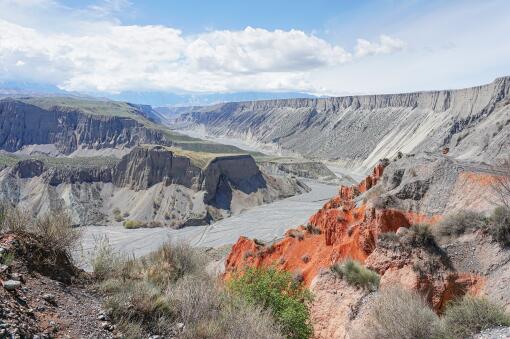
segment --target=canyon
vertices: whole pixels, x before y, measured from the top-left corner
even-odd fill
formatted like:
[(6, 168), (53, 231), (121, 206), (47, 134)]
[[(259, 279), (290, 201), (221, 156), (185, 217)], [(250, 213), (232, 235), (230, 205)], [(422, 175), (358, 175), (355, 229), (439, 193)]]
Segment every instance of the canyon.
[(0, 164), (0, 200), (30, 211), (36, 216), (67, 209), (76, 225), (121, 225), (126, 222), (137, 227), (150, 227), (169, 226), (175, 228), (196, 225), (203, 225), (240, 213), (249, 208), (309, 191), (308, 187), (298, 179), (279, 175), (275, 176), (260, 170), (251, 154), (236, 147), (202, 140), (175, 133), (162, 125), (158, 115), (148, 106), (117, 102), (55, 97), (7, 98), (0, 100)]
[[(496, 166), (510, 151), (510, 78), (501, 78), (488, 85), (462, 90), (335, 98), (277, 100), (220, 104), (208, 107), (191, 107), (175, 119), (144, 105), (70, 98), (8, 98), (0, 100), (0, 200), (40, 218), (66, 209), (74, 225), (83, 227), (83, 239), (73, 254), (76, 264), (91, 271), (90, 258), (97, 250), (97, 239), (107, 239), (115, 252), (142, 258), (168, 241), (185, 242), (205, 253), (215, 253), (206, 270), (228, 282), (250, 268), (274, 268), (289, 272), (315, 296), (309, 307), (315, 338), (364, 338), (358, 333), (381, 290), (394, 286), (418, 292), (436, 313), (441, 314), (450, 302), (467, 295), (484, 296), (510, 311), (510, 297), (508, 292), (510, 249), (495, 242), (483, 227), (448, 239), (438, 236), (441, 223), (457, 213), (476, 213), (487, 220), (494, 208), (495, 186), (504, 173)], [(353, 286), (335, 272), (334, 266), (352, 259), (379, 276), (379, 291)]]

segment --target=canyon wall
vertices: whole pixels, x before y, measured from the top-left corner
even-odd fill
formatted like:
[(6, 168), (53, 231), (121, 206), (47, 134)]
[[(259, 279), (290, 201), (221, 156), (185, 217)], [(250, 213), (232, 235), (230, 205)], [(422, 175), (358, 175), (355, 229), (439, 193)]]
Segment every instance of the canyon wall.
[(69, 154), (81, 147), (96, 150), (123, 146), (132, 147), (140, 143), (155, 143), (168, 144), (169, 142), (161, 132), (148, 128), (138, 121), (128, 117), (86, 114), (77, 109), (72, 110), (56, 107), (48, 110), (14, 99), (2, 99), (0, 103), (0, 149), (10, 152), (20, 151), (23, 147), (30, 145), (53, 144), (61, 154)]
[(200, 108), (181, 116), (175, 126), (190, 128), (204, 125), (209, 134), (241, 138), (249, 142), (271, 145), (282, 153), (295, 153), (311, 158), (336, 161), (347, 166), (369, 171), (379, 159), (392, 157), (399, 152), (418, 153), (422, 151), (445, 152), (455, 158), (490, 162), (510, 153), (510, 77), (504, 77), (486, 85), (464, 89), (385, 95), (371, 95), (308, 99), (273, 100), (229, 103)]

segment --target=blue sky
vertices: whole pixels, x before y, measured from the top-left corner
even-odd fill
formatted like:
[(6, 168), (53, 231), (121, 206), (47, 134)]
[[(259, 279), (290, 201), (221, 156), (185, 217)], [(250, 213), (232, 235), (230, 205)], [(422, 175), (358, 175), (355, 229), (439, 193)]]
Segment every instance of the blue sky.
[[(152, 25), (162, 25), (179, 28), (188, 33), (199, 33), (208, 29), (231, 29), (238, 30), (243, 29), (247, 26), (262, 27), (272, 30), (277, 29), (287, 29), (297, 28), (307, 31), (320, 30), (326, 22), (340, 14), (349, 12), (362, 7), (363, 1), (336, 1), (328, 0), (306, 1), (277, 0), (243, 1), (200, 1), (196, 0), (182, 1), (168, 0), (170, 1), (133, 1), (124, 8), (124, 12), (119, 14), (124, 24)], [(81, 7), (95, 4), (95, 1), (62, 1), (66, 5), (74, 7)]]
[(510, 75), (510, 46), (507, 42), (510, 17), (510, 2), (505, 0), (465, 1), (408, 0), (352, 1), (317, 0), (313, 1), (266, 0), (252, 1), (211, 1), (45, 0), (0, 0), (0, 81), (20, 80), (47, 83), (69, 90), (112, 93), (127, 91), (150, 91), (222, 93), (244, 91), (297, 91), (330, 95), (397, 92), (471, 86), (491, 81), (497, 76)]

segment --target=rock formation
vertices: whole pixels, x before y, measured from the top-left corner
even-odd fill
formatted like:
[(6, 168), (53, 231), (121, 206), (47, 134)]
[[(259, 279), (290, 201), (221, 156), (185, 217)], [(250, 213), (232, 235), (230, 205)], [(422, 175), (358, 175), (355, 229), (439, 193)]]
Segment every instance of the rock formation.
[(206, 224), (212, 220), (217, 220), (251, 207), (307, 191), (308, 187), (297, 180), (269, 176), (260, 171), (252, 157), (248, 155), (210, 156), (210, 160), (201, 167), (190, 158), (163, 146), (146, 145), (134, 147), (131, 152), (118, 161), (113, 161), (107, 164), (83, 166), (75, 159), (64, 159), (65, 165), (54, 165), (47, 159), (25, 159), (3, 169), (0, 173), (0, 198), (33, 211), (37, 215), (67, 207), (76, 223), (81, 225), (115, 223), (114, 209), (119, 210), (117, 219), (135, 220), (147, 223), (154, 222), (158, 225), (169, 225), (175, 227)]
[(455, 158), (491, 162), (495, 159), (510, 152), (510, 77), (504, 77), (486, 85), (464, 89), (385, 95), (372, 95), (311, 99), (268, 100), (222, 104), (197, 109), (180, 117), (176, 127), (183, 126), (190, 128), (197, 125), (204, 126), (209, 133), (218, 136), (227, 136), (241, 138), (249, 142), (273, 145), (275, 149), (283, 153), (297, 153), (307, 157), (337, 161), (346, 166), (368, 171), (382, 158), (392, 157), (400, 151), (406, 153), (418, 153), (422, 151), (430, 151), (438, 154), (447, 149), (449, 155)]
[[(372, 173), (357, 185), (340, 187), (339, 193), (310, 218), (308, 224), (289, 230), (284, 238), (271, 244), (265, 244), (243, 237), (234, 245), (226, 261), (226, 277), (247, 267), (274, 266), (301, 275), (306, 283), (318, 297), (312, 305), (312, 315), (317, 338), (345, 338), (350, 322), (355, 320), (358, 308), (369, 293), (347, 287), (330, 273), (330, 268), (333, 264), (349, 258), (358, 260), (381, 276), (381, 288), (397, 284), (420, 291), (437, 311), (441, 311), (447, 302), (466, 293), (479, 293), (488, 288), (485, 284), (490, 278), (492, 286), (496, 286), (493, 280), (505, 273), (503, 267), (491, 276), (484, 268), (468, 269), (451, 262), (446, 252), (434, 243), (418, 240), (414, 228), (409, 230), (410, 226), (423, 223), (434, 224), (447, 213), (452, 213), (466, 207), (483, 212), (491, 208), (490, 202), (472, 198), (472, 184), (477, 187), (476, 198), (491, 195), (491, 186), (487, 184), (497, 176), (489, 167), (451, 159), (442, 155), (411, 155), (398, 157), (395, 161), (384, 160), (377, 164)], [(469, 206), (461, 206), (460, 201), (472, 201)], [(343, 301), (337, 303), (333, 301), (339, 298)], [(346, 310), (354, 314), (351, 318)]]

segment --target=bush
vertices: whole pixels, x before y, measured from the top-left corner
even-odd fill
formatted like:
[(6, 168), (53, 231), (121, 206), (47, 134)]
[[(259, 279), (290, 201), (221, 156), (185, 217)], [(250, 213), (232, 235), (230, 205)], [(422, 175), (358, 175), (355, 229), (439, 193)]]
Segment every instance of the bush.
[(436, 242), (433, 234), (429, 225), (427, 224), (416, 224), (409, 227), (410, 232), (406, 232), (412, 245), (418, 247), (432, 248), (437, 249), (439, 248)]
[(358, 337), (368, 338), (391, 339), (415, 339), (413, 338), (428, 339), (435, 338), (438, 327), (437, 323), (438, 319), (437, 315), (432, 311), (420, 295), (415, 292), (408, 291), (399, 287), (389, 287), (380, 291), (368, 313), (365, 323), (360, 326)]
[(58, 212), (54, 214), (48, 214), (41, 218), (37, 219), (33, 227), (33, 232), (41, 237), (41, 239), (45, 245), (55, 250), (64, 252), (69, 254), (80, 239), (82, 235), (81, 229), (72, 226), (72, 221), (69, 215), (64, 212)]
[(277, 325), (269, 310), (265, 310), (260, 306), (253, 305), (241, 299), (231, 295), (226, 295), (224, 304), (221, 310), (221, 317), (225, 335), (223, 338), (236, 338), (257, 339), (261, 338), (276, 339), (283, 339), (281, 328)]
[(205, 278), (192, 275), (187, 275), (178, 281), (168, 292), (170, 300), (176, 309), (176, 313), (180, 321), (186, 324), (192, 323), (196, 323), (200, 320), (205, 318), (217, 316), (217, 312), (220, 308), (221, 302), (221, 292), (216, 284)]
[(468, 211), (463, 211), (456, 214), (447, 216), (441, 221), (436, 225), (436, 235), (443, 237), (459, 236), (468, 232), (472, 232), (478, 229), (484, 228), (487, 223), (487, 218), (479, 213)]
[(114, 321), (126, 328), (139, 328), (143, 332), (166, 334), (171, 333), (175, 322), (175, 310), (167, 291), (173, 289), (173, 284), (186, 274), (191, 274), (203, 270), (203, 266), (200, 266), (199, 257), (187, 244), (165, 244), (156, 251), (145, 257), (139, 259), (131, 258), (115, 253), (109, 245), (106, 238), (102, 238), (96, 246), (96, 255), (92, 262), (96, 278), (100, 281), (99, 288), (106, 295), (105, 308)]
[(447, 306), (441, 321), (441, 337), (446, 338), (458, 339), (470, 337), (486, 329), (501, 326), (510, 326), (510, 316), (506, 314), (503, 308), (490, 302), (486, 299), (469, 296), (465, 296), (461, 300), (454, 302)]
[(136, 220), (127, 220), (123, 222), (123, 226), (127, 229), (147, 228), (152, 228), (161, 227), (163, 226), (161, 222), (157, 221), (152, 221), (148, 222), (148, 223)]
[(290, 237), (298, 239), (300, 241), (304, 239), (304, 235), (302, 231), (297, 230), (293, 229), (289, 230), (291, 231), (288, 231), (287, 235)]
[(32, 215), (28, 211), (18, 208), (13, 207), (6, 205), (2, 205), (0, 208), (0, 231), (5, 232), (13, 232), (17, 233), (22, 232), (26, 232), (30, 230), (34, 219)]
[(320, 235), (321, 233), (321, 229), (317, 227), (316, 227), (312, 224), (311, 223), (307, 223), (307, 226), (306, 224), (305, 229), (308, 233), (316, 235)]
[(163, 287), (170, 282), (174, 282), (186, 275), (197, 273), (204, 270), (205, 264), (203, 257), (187, 244), (185, 243), (172, 243), (168, 242), (163, 245), (157, 250), (149, 255), (145, 261), (145, 269), (147, 278), (153, 283)]
[(121, 259), (120, 255), (115, 252), (111, 246), (108, 239), (105, 235), (104, 237), (96, 238), (95, 241), (94, 251), (94, 255), (91, 259), (91, 264), (95, 277), (100, 280), (103, 280), (112, 275), (118, 270), (121, 263)]
[(129, 229), (134, 229), (146, 227), (146, 226), (143, 222), (135, 220), (127, 220), (123, 222), (123, 224), (124, 228)]
[(332, 271), (352, 285), (366, 289), (374, 291), (379, 287), (379, 283), (380, 279), (379, 275), (375, 272), (362, 266), (359, 262), (351, 259), (348, 259), (341, 263), (336, 263), (331, 267)]
[(4, 205), (0, 207), (0, 232), (11, 232), (20, 234), (27, 233), (37, 236), (43, 245), (54, 254), (57, 253), (61, 254), (69, 260), (71, 259), (71, 252), (80, 239), (82, 234), (80, 229), (72, 226), (72, 220), (66, 212), (49, 213), (42, 217), (35, 219), (29, 212), (19, 208)]
[(200, 254), (186, 244), (174, 244), (168, 243), (149, 255), (139, 259), (123, 257), (115, 253), (104, 238), (98, 245), (95, 269), (97, 277), (100, 281), (99, 287), (105, 296), (105, 308), (122, 333), (123, 337), (132, 338), (147, 337), (148, 333), (171, 337), (176, 335), (176, 323), (181, 322), (185, 324), (185, 328), (178, 333), (178, 338), (244, 338), (248, 339), (269, 338), (281, 339), (283, 337), (270, 312), (241, 300), (237, 297), (224, 292), (216, 281), (205, 273), (205, 262)]
[(489, 231), (494, 240), (495, 240), (504, 246), (510, 246), (510, 208), (502, 207), (497, 207), (493, 212), (491, 216), (491, 221), (489, 227)]
[(105, 309), (108, 311), (109, 315), (115, 322), (136, 324), (140, 324), (144, 329), (153, 331), (157, 333), (168, 333), (170, 327), (165, 327), (159, 321), (164, 318), (167, 322), (167, 326), (171, 326), (172, 322), (172, 309), (168, 300), (162, 291), (145, 280), (117, 280), (115, 290), (107, 290), (103, 284), (102, 289), (108, 295), (105, 299)]
[(243, 274), (234, 278), (228, 283), (229, 288), (233, 293), (251, 304), (260, 306), (270, 311), (276, 320), (277, 324), (281, 326), (283, 333), (290, 338), (309, 338), (312, 334), (313, 330), (310, 321), (310, 316), (308, 305), (312, 298), (310, 292), (300, 283), (293, 280), (292, 276), (289, 272), (279, 271), (274, 268), (250, 268)]
[(258, 306), (252, 305), (237, 298), (222, 293), (219, 312), (214, 312), (201, 319), (196, 322), (192, 323), (184, 334), (183, 338), (237, 338), (258, 339), (260, 338), (283, 339), (280, 327), (276, 325), (271, 313)]

